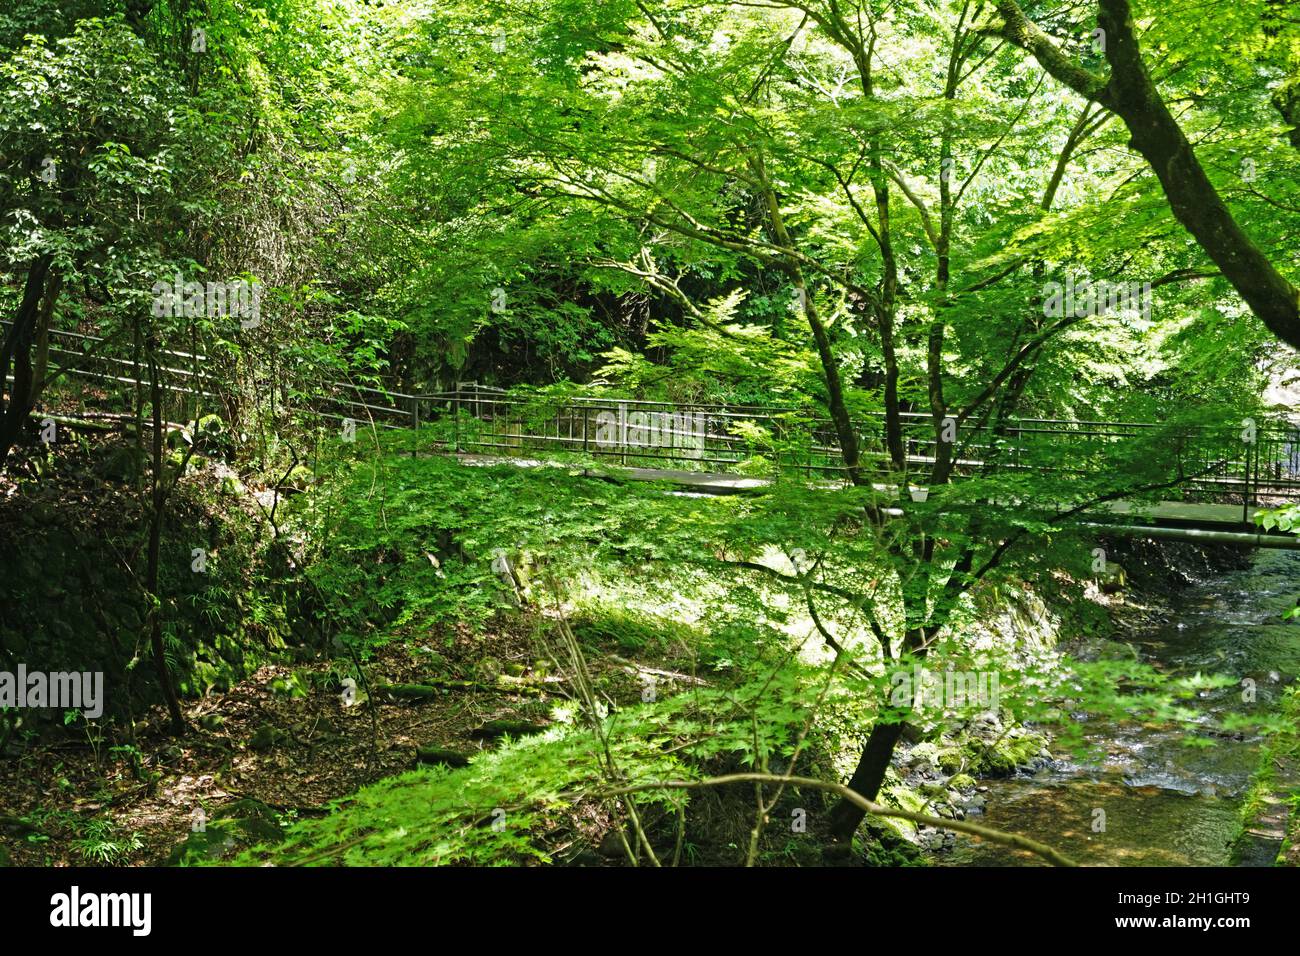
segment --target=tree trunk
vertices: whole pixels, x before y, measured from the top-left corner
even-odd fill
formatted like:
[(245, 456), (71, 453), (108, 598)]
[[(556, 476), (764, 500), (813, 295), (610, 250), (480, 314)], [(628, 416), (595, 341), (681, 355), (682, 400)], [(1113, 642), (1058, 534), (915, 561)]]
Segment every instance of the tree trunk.
[(46, 289), (46, 281), (52, 265), (52, 257), (47, 255), (34, 260), (28, 270), (23, 293), (13, 324), (0, 349), (0, 396), (3, 396), (4, 378), (12, 371), (14, 381), (8, 392), (7, 402), (0, 402), (0, 469), (4, 466), (9, 453), (21, 434), (31, 409), (30, 399), (32, 394), (32, 349), (37, 321)]
[[(906, 726), (905, 722), (879, 723), (872, 729), (854, 772), (847, 786), (869, 800), (875, 801), (891, 762), (894, 750)], [(832, 811), (830, 817), (830, 833), (836, 840), (849, 841), (866, 814), (861, 808), (841, 798)]]
[(164, 427), (162, 405), (162, 391), (155, 352), (156, 344), (151, 340), (148, 344), (147, 360), (149, 369), (153, 419), (153, 466), (152, 509), (149, 532), (146, 587), (151, 603), (149, 611), (150, 643), (158, 678), (170, 715), (173, 733), (178, 736), (184, 732), (186, 727), (179, 700), (166, 662), (161, 620), (161, 601), (158, 591), (160, 565), (161, 533), (168, 491), (163, 472)]
[(1110, 78), (1097, 75), (1067, 58), (1038, 27), (1026, 18), (1015, 0), (999, 0), (997, 5), (1004, 21), (998, 35), (1031, 53), (1051, 75), (1080, 94), (1108, 108), (1123, 120), (1130, 134), (1129, 145), (1145, 159), (1160, 182), (1175, 217), (1184, 226), (1261, 321), (1280, 339), (1300, 349), (1300, 291), (1274, 267), (1271, 261), (1239, 225), (1200, 164), (1190, 144), (1146, 70), (1134, 31), (1128, 0), (1100, 0), (1098, 23), (1106, 38), (1105, 55), (1111, 67)]
[(47, 384), (50, 343), (50, 333), (54, 312), (62, 284), (62, 275), (57, 272), (52, 272), (47, 283), (47, 288), (38, 316), (35, 340), (35, 351), (31, 390), (28, 404), (30, 408), (34, 408)]
[[(869, 800), (875, 800), (890, 765), (895, 747), (906, 727), (906, 721), (877, 722), (873, 728), (863, 749), (854, 772), (847, 786)], [(837, 841), (849, 841), (865, 815), (863, 810), (842, 797), (833, 809), (830, 816), (830, 833)], [(927, 633), (934, 633), (920, 626), (908, 630), (903, 642), (902, 653), (911, 653), (917, 658), (924, 657)], [(889, 647), (884, 647), (886, 659), (893, 660)]]
[[(835, 430), (848, 477), (854, 485), (862, 484), (866, 480), (861, 471), (857, 436), (845, 400), (842, 380), (827, 329), (822, 321), (807, 285), (803, 272), (796, 261), (791, 261), (788, 270), (800, 298), (803, 311), (813, 336), (828, 394), (828, 409)], [(777, 244), (784, 249), (793, 251), (794, 247), (761, 156), (756, 155), (752, 161), (751, 166), (763, 187), (773, 236)]]
[(1147, 74), (1133, 29), (1128, 0), (1102, 0), (1098, 22), (1109, 38), (1106, 54), (1112, 68), (1112, 79), (1108, 85), (1116, 110), (1131, 133), (1130, 145), (1144, 157), (1161, 183), (1176, 218), (1184, 225), (1264, 324), (1281, 339), (1300, 349), (1300, 291), (1282, 276), (1235, 220), (1198, 161), (1191, 146)]

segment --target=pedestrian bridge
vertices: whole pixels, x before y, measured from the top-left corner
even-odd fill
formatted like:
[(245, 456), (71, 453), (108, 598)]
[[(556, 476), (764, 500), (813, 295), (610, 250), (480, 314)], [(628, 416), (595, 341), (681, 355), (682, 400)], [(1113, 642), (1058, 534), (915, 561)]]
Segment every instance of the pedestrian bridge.
[[(1254, 519), (1256, 512), (1300, 500), (1300, 429), (1288, 423), (1246, 419), (1213, 425), (1016, 418), (999, 425), (942, 422), (937, 430), (929, 413), (902, 413), (907, 473), (899, 476), (890, 466), (881, 414), (855, 418), (863, 467), (877, 488), (904, 509), (930, 498), (926, 480), (934, 465), (940, 439), (953, 441), (954, 482), (977, 476), (1028, 474), (1059, 479), (1065, 495), (1077, 480), (1083, 494), (1114, 485), (1117, 473), (1134, 476), (1132, 494), (1097, 502), (1082, 517), (1099, 531), (1268, 547), (1300, 547), (1296, 535), (1262, 529)], [(848, 480), (831, 422), (801, 408), (675, 404), (587, 394), (519, 394), (468, 383), (450, 392), (409, 398), (409, 423), (439, 423), (444, 448), (470, 462), (510, 462), (521, 466), (559, 460), (633, 480), (663, 480), (690, 494), (739, 494), (761, 489), (781, 477), (834, 485)], [(1061, 513), (1080, 502), (1062, 501)]]
[[(810, 408), (654, 402), (582, 390), (509, 391), (466, 382), (447, 392), (413, 395), (356, 383), (320, 382), (308, 399), (291, 396), (276, 383), (261, 391), (270, 420), (290, 416), (412, 434), (411, 449), (456, 454), (469, 462), (506, 461), (519, 465), (556, 461), (632, 480), (661, 480), (688, 494), (737, 494), (764, 488), (777, 478), (832, 486), (848, 481), (832, 422)], [(856, 415), (861, 467), (898, 513), (909, 507), (924, 508), (940, 439), (953, 442), (953, 482), (976, 477), (1056, 477), (1061, 491), (1057, 516), (1079, 505), (1079, 497), (1116, 484), (1117, 475), (1133, 481), (1131, 493), (1111, 494), (1085, 511), (1085, 521), (1111, 533), (1271, 547), (1300, 547), (1300, 536), (1262, 529), (1254, 519), (1258, 511), (1300, 501), (1300, 429), (1288, 422), (1239, 420), (1208, 424), (1015, 418), (998, 423), (967, 421), (937, 430), (929, 413), (903, 412), (905, 472), (899, 475), (886, 451), (882, 414)], [(113, 354), (106, 339), (52, 329), (49, 356), (52, 373), (115, 390), (145, 386), (138, 359)], [(173, 420), (191, 420), (202, 411), (216, 411), (225, 385), (219, 363), (202, 354), (162, 349), (158, 372)]]

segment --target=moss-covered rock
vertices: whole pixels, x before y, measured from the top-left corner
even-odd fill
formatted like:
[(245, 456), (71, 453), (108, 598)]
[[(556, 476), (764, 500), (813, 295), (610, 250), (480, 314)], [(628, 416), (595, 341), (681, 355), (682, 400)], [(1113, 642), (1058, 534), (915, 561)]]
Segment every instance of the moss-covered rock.
[(966, 762), (960, 747), (946, 747), (940, 751), (938, 758), (938, 766), (943, 772), (951, 774), (959, 772), (965, 768)]
[(1031, 766), (1040, 760), (1046, 743), (1043, 736), (1018, 728), (998, 738), (988, 739), (976, 736), (967, 736), (962, 743), (965, 772), (975, 776), (995, 776), (1011, 774), (1019, 768)]
[[(926, 813), (929, 800), (925, 795), (915, 789), (899, 784), (883, 789), (880, 800), (886, 805), (917, 813)], [(869, 819), (893, 831), (898, 836), (910, 842), (916, 842), (917, 825), (909, 820), (893, 817), (869, 817)]]
[(934, 767), (939, 766), (940, 754), (939, 745), (931, 741), (924, 741), (913, 746), (904, 759), (905, 764), (912, 767), (919, 767), (927, 764)]
[(922, 851), (910, 842), (889, 834), (888, 829), (881, 829), (878, 833), (884, 838), (865, 841), (863, 847), (864, 862), (867, 866), (880, 867), (923, 866), (928, 865)]

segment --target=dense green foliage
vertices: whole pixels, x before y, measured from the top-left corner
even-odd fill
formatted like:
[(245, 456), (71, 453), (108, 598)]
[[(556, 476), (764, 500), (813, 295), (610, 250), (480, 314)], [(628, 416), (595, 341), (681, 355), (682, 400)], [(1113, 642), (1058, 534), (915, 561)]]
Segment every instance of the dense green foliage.
[[(381, 709), (458, 690), (511, 699), (483, 719), (547, 720), (546, 730), (395, 776), (370, 772), (332, 814), (290, 826), (285, 843), (240, 858), (293, 863), (494, 863), (569, 860), (559, 849), (616, 831), (619, 858), (690, 855), (700, 825), (737, 860), (783, 859), (772, 819), (809, 809), (826, 845), (851, 844), (863, 812), (842, 794), (754, 784), (756, 808), (699, 813), (705, 791), (648, 786), (745, 770), (818, 776), (917, 815), (928, 807), (893, 756), (926, 745), (953, 791), (1065, 751), (1091, 757), (1078, 714), (1188, 728), (1192, 747), (1232, 733), (1286, 734), (1295, 717), (1252, 711), (1207, 717), (1193, 702), (1238, 684), (1239, 675), (1163, 674), (1113, 640), (1099, 659), (1073, 660), (1054, 640), (1110, 637), (1106, 592), (1124, 586), (1091, 522), (1102, 504), (1175, 501), (1257, 456), (1254, 434), (1293, 412), (1266, 391), (1293, 376), (1300, 185), (1300, 28), (1266, 0), (1100, 3), (834, 0), (526, 0), (522, 3), (335, 0), (16, 0), (0, 19), (0, 491), (29, 505), (0, 589), (0, 664), (101, 665), (128, 686), (113, 714), (136, 747), (133, 704), (168, 704), (173, 734), (187, 730), (182, 707), (276, 665), (271, 692), (291, 701), (355, 691), (377, 737)], [(507, 451), (559, 424), (558, 410), (594, 398), (764, 408), (731, 415), (740, 473), (772, 479), (749, 493), (706, 498), (624, 478), (582, 440), (547, 464), (462, 463), (454, 455), (491, 417), (441, 394), (469, 381), (514, 390)], [(1001, 677), (996, 701), (925, 703), (895, 692), (898, 677), (925, 669)], [(134, 836), (71, 823), (84, 858), (114, 863), (135, 851)], [(919, 821), (897, 819), (871, 830), (874, 860), (894, 862)], [(72, 602), (71, 625), (44, 620), (50, 602), (80, 588), (111, 595)], [(780, 467), (816, 443), (835, 464), (825, 474)], [(230, 310), (220, 283), (259, 289), (257, 315)], [(1266, 529), (1300, 525), (1294, 505), (1259, 516)], [(249, 747), (272, 752), (286, 733), (261, 725)], [(158, 303), (173, 282), (196, 284), (176, 310)], [(206, 844), (177, 860), (220, 856)], [(1150, 83), (1134, 87), (1128, 53)]]

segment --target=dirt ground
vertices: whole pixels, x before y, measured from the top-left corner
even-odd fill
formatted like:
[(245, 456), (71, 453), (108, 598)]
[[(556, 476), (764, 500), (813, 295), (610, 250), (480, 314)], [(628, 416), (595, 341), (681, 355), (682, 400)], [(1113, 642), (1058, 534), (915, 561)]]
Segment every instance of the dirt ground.
[[(117, 740), (68, 739), (34, 746), (0, 766), (0, 861), (12, 865), (163, 864), (196, 827), (196, 821), (214, 818), (241, 802), (273, 812), (278, 823), (327, 812), (328, 804), (367, 784), (417, 766), (416, 747), (434, 747), (468, 756), (497, 742), (484, 728), (490, 721), (519, 720), (544, 723), (551, 704), (565, 696), (562, 683), (517, 662), (534, 661), (532, 642), (522, 628), (493, 637), (491, 668), (498, 658), (520, 674), (485, 679), (474, 658), (484, 658), (483, 640), (457, 635), (450, 650), (440, 640), (437, 669), (426, 662), (418, 644), (393, 643), (366, 665), (351, 706), (339, 686), (340, 661), (264, 666), (228, 691), (186, 703), (187, 734), (178, 739), (167, 734), (166, 714), (158, 707), (134, 727), (134, 744), (125, 733)], [(86, 841), (86, 821), (113, 821), (102, 840), (122, 847), (108, 859), (97, 857)], [(384, 684), (416, 684), (443, 681), (435, 696), (414, 700), (398, 699), (377, 689)]]

